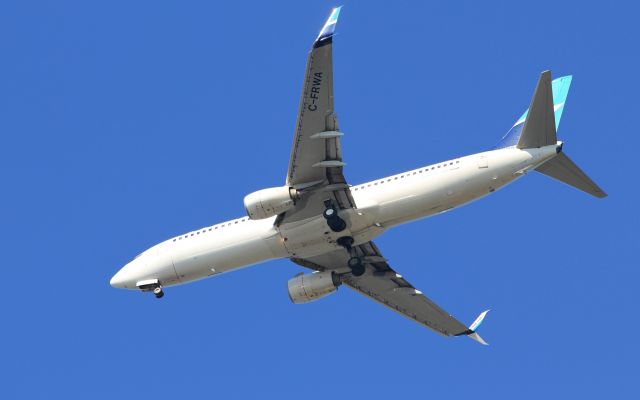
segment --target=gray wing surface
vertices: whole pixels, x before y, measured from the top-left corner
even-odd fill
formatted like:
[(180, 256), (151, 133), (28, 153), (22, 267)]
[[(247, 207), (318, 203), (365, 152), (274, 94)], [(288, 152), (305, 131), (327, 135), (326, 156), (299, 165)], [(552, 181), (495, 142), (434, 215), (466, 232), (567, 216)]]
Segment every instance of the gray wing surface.
[(324, 200), (332, 200), (337, 207), (342, 209), (356, 207), (343, 174), (343, 164), (340, 142), (342, 134), (339, 130), (338, 120), (334, 110), (332, 52), (333, 33), (340, 9), (339, 7), (334, 9), (314, 43), (308, 57), (305, 75), (286, 181), (287, 185), (297, 188), (312, 188), (313, 193), (301, 200), (294, 210), (287, 212), (279, 222), (291, 222), (318, 215), (325, 209)]
[[(362, 257), (366, 267), (366, 273), (358, 278), (346, 273), (343, 277), (343, 283), (352, 289), (425, 326), (444, 336), (469, 335), (475, 333), (466, 326), (453, 317), (416, 289), (406, 280), (389, 266), (372, 241), (355, 247), (358, 256)], [(294, 262), (305, 267), (318, 271), (333, 270), (337, 272), (346, 272), (350, 269), (346, 267), (349, 255), (345, 250), (341, 250), (306, 259), (292, 258)]]

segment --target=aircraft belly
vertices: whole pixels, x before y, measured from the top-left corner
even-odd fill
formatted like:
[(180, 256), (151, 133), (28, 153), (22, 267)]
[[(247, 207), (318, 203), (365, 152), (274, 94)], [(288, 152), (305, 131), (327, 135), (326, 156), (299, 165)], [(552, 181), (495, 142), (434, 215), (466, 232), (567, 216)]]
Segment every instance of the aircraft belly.
[(465, 176), (464, 170), (448, 171), (439, 175), (424, 177), (411, 182), (398, 188), (395, 192), (395, 198), (389, 196), (381, 202), (381, 221), (386, 226), (391, 226), (432, 215), (455, 206), (458, 199), (464, 195), (465, 187), (464, 188)]
[(521, 167), (529, 164), (530, 156), (518, 150), (503, 150), (490, 152), (463, 158), (460, 166), (431, 175), (411, 177), (406, 181), (390, 185), (383, 190), (379, 189), (373, 190), (370, 195), (374, 200), (380, 204), (380, 220), (383, 225), (388, 227), (441, 213), (483, 197), (510, 183), (520, 176), (513, 174)]
[(348, 236), (351, 234), (348, 228), (339, 233), (333, 232), (329, 227), (325, 219), (321, 215), (301, 221), (280, 225), (279, 230), (283, 244), (286, 249), (289, 256), (302, 257), (308, 257), (310, 254), (315, 255), (335, 250), (338, 246), (335, 242), (340, 236)]
[(236, 232), (221, 232), (206, 238), (190, 239), (194, 241), (175, 249), (173, 257), (177, 275), (182, 283), (203, 278), (256, 264), (274, 258), (285, 257), (287, 254), (275, 229), (271, 228), (271, 232), (257, 232), (247, 229), (236, 228)]
[(374, 207), (364, 209), (354, 209), (340, 210), (339, 215), (347, 224), (347, 228), (340, 232), (335, 232), (330, 229), (324, 217), (320, 216), (301, 221), (281, 225), (279, 229), (282, 241), (290, 257), (311, 257), (343, 248), (337, 244), (338, 237), (349, 236), (354, 237), (354, 245), (362, 244), (371, 240), (382, 233), (385, 229), (375, 225), (377, 213)]

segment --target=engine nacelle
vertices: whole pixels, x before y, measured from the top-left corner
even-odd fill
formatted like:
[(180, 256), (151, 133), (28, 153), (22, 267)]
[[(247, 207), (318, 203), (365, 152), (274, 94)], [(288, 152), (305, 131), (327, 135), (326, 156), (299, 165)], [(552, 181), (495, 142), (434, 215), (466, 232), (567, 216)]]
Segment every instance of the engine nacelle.
[(256, 220), (268, 218), (279, 214), (294, 208), (294, 200), (298, 198), (298, 192), (294, 189), (287, 186), (282, 187), (278, 187), (263, 189), (252, 193), (244, 197), (244, 205), (250, 219)]
[(340, 277), (335, 273), (331, 271), (325, 271), (323, 272), (316, 272), (309, 274), (300, 274), (296, 276), (288, 281), (288, 291), (291, 301), (296, 304), (305, 303), (316, 300), (336, 291), (338, 286), (341, 284)]

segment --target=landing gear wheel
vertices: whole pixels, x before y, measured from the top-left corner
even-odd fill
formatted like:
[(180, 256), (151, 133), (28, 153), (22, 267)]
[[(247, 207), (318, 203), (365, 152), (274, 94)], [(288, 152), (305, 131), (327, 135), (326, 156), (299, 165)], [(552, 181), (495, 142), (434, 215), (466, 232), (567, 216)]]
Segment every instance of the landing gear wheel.
[(345, 230), (346, 228), (346, 222), (341, 218), (337, 216), (327, 219), (327, 224), (333, 232), (340, 232)]
[(361, 258), (357, 257), (351, 257), (348, 261), (348, 265), (351, 270), (352, 275), (356, 277), (363, 275), (365, 271), (365, 267), (362, 263), (362, 262)]
[(353, 237), (349, 236), (343, 236), (339, 238), (336, 240), (337, 244), (345, 248), (346, 250), (351, 251), (354, 241)]
[(340, 232), (346, 229), (346, 223), (343, 219), (339, 217), (336, 208), (332, 205), (328, 205), (326, 209), (323, 212), (323, 216), (326, 220), (328, 225), (332, 231), (336, 232)]
[(156, 298), (162, 298), (164, 295), (164, 293), (161, 287), (157, 287), (153, 289), (153, 292)]
[(336, 217), (337, 215), (337, 211), (332, 207), (328, 207), (328, 208), (324, 210), (323, 215), (324, 218), (328, 220)]

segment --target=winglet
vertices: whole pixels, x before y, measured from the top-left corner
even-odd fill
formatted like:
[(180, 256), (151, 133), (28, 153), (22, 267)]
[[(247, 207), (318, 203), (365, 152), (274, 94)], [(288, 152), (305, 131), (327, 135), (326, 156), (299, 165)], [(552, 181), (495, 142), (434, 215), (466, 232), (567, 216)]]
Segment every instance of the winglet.
[(482, 339), (483, 338), (479, 336), (476, 331), (482, 323), (486, 315), (490, 310), (485, 310), (487, 311), (482, 312), (476, 319), (469, 327), (469, 332), (467, 336), (472, 339), (483, 345), (488, 345), (488, 343)]
[(488, 343), (481, 338), (476, 332), (467, 335), (467, 336), (472, 339), (483, 345), (488, 345)]
[(333, 8), (331, 13), (329, 17), (325, 23), (314, 43), (314, 47), (319, 47), (324, 45), (330, 43), (334, 33), (338, 18), (342, 5), (337, 7)]

